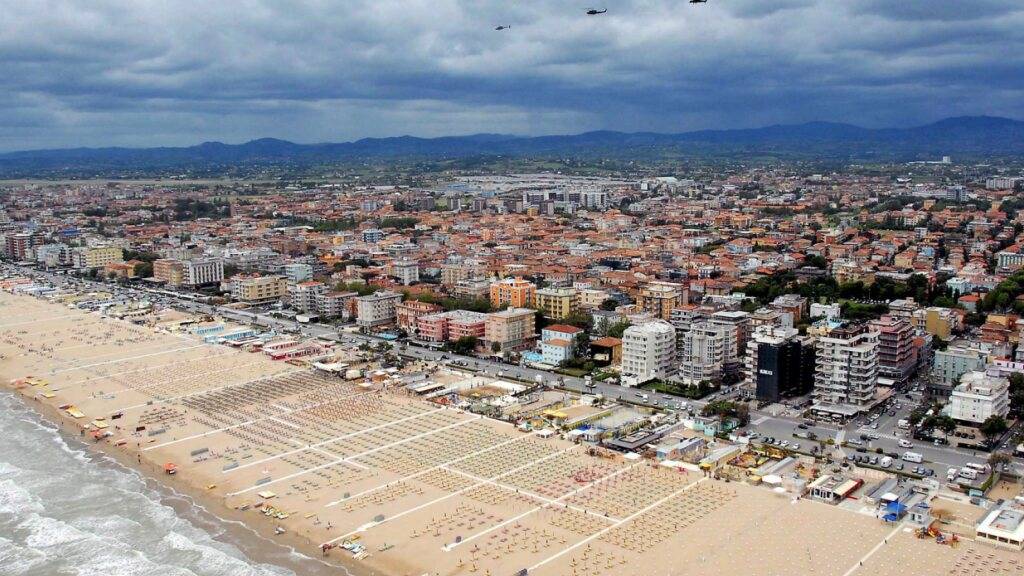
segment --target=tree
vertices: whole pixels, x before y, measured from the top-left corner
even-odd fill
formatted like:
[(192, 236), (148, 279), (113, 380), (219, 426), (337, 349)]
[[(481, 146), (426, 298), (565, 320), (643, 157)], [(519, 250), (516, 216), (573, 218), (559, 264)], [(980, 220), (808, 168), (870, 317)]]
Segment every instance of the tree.
[(600, 309), (606, 311), (613, 311), (617, 308), (619, 304), (617, 300), (609, 298), (601, 302), (599, 306)]
[(607, 335), (611, 337), (621, 339), (625, 330), (632, 324), (627, 320), (622, 320), (608, 327), (607, 331)]
[(491, 351), (496, 354), (501, 352), (501, 346), (499, 342), (493, 342), (491, 346)]
[(1008, 424), (1002, 416), (996, 415), (992, 415), (979, 427), (979, 431), (988, 439), (997, 438), (1003, 434), (1008, 430)]
[(477, 337), (473, 336), (465, 336), (458, 339), (449, 346), (452, 352), (462, 355), (469, 355), (475, 350), (479, 342)]
[(989, 456), (988, 463), (994, 467), (1000, 464), (1007, 463), (1011, 461), (1011, 456), (1003, 452), (995, 452)]

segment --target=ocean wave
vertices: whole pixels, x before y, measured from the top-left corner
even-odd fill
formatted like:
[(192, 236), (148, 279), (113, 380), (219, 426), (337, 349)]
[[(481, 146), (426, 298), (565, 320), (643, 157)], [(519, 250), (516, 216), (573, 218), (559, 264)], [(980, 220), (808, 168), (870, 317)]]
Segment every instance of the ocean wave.
[(202, 543), (177, 532), (171, 532), (163, 538), (163, 542), (172, 550), (191, 560), (181, 563), (187, 566), (193, 571), (204, 576), (277, 576), (293, 575), (291, 571), (282, 568), (266, 565), (252, 564), (245, 560), (214, 546), (215, 542)]
[(46, 563), (46, 555), (41, 552), (21, 546), (14, 542), (0, 536), (0, 574), (7, 576), (19, 576), (25, 574)]
[(19, 517), (32, 512), (39, 513), (43, 512), (45, 508), (42, 502), (30, 492), (13, 480), (8, 479), (0, 480), (0, 514), (5, 514)]

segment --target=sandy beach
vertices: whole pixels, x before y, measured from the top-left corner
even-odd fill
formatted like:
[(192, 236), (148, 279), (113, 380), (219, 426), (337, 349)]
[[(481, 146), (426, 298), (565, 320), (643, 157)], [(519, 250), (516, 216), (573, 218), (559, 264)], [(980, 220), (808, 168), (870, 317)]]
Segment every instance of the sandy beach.
[[(758, 487), (723, 482), (614, 455), (590, 455), (587, 447), (519, 431), (509, 425), (396, 393), (371, 389), (251, 353), (213, 345), (189, 335), (163, 333), (24, 296), (0, 293), (0, 377), (50, 419), (121, 461), (199, 499), (218, 516), (243, 522), (266, 537), (319, 557), (322, 545), (349, 545), (352, 551), (334, 548), (327, 558), (360, 574), (419, 575), (494, 574), (654, 574), (959, 574), (980, 562), (1009, 570), (997, 574), (1022, 574), (1013, 554), (968, 541), (955, 548), (916, 539), (907, 527), (809, 500), (794, 501)], [(93, 443), (96, 430), (112, 434)], [(177, 474), (163, 474), (171, 462)]]

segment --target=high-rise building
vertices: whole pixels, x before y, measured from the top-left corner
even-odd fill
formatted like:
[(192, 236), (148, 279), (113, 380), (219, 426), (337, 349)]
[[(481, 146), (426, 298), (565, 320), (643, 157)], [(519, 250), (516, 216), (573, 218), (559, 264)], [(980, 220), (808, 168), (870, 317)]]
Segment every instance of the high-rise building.
[(624, 331), (622, 342), (622, 363), (623, 385), (634, 385), (654, 379), (663, 379), (672, 376), (676, 371), (676, 343), (675, 330), (671, 324), (665, 321), (654, 321), (632, 326)]
[(281, 276), (248, 276), (236, 275), (231, 278), (231, 288), (232, 296), (235, 300), (251, 304), (266, 304), (282, 300), (288, 296), (288, 284), (287, 279)]
[(815, 348), (809, 339), (800, 337), (797, 330), (790, 328), (777, 328), (763, 327), (755, 332), (747, 348), (747, 364), (748, 380), (754, 385), (757, 400), (765, 402), (778, 402), (783, 398), (807, 394), (813, 389), (815, 373)]
[(830, 334), (819, 339), (817, 347), (815, 382), (813, 395), (816, 403), (813, 408), (817, 413), (838, 415), (846, 419), (869, 408), (875, 399), (878, 376), (878, 333), (873, 331), (865, 324), (852, 324), (835, 328)]
[(78, 269), (88, 270), (102, 268), (109, 264), (123, 262), (123, 252), (120, 247), (108, 246), (99, 246), (97, 247), (86, 247), (75, 249), (72, 256), (73, 266)]
[(294, 310), (305, 313), (314, 312), (318, 312), (318, 297), (327, 293), (327, 286), (321, 282), (311, 281), (307, 281), (298, 283), (291, 287), (290, 294), (291, 306)]
[(981, 349), (956, 346), (934, 352), (932, 371), (928, 383), (927, 391), (929, 396), (944, 399), (950, 396), (954, 387), (959, 383), (961, 376), (969, 372), (984, 370), (988, 360), (988, 353)]
[(878, 360), (880, 383), (888, 385), (899, 385), (908, 382), (915, 372), (917, 365), (917, 350), (914, 344), (914, 329), (907, 319), (886, 315), (870, 323), (871, 329), (879, 334)]
[(219, 283), (224, 279), (224, 269), (223, 260), (216, 258), (196, 258), (184, 261), (183, 274), (183, 283), (189, 286), (201, 286)]
[(295, 284), (307, 281), (312, 279), (314, 271), (311, 264), (300, 262), (295, 262), (283, 265), (283, 271), (285, 276), (290, 283)]
[[(735, 353), (735, 346), (730, 342), (735, 340), (734, 334), (730, 335), (732, 328), (708, 321), (701, 321), (694, 324), (680, 338), (678, 353), (678, 376), (681, 381), (688, 384), (696, 384), (703, 382), (717, 383), (721, 381), (727, 356), (730, 352)], [(733, 354), (732, 360), (736, 360)]]

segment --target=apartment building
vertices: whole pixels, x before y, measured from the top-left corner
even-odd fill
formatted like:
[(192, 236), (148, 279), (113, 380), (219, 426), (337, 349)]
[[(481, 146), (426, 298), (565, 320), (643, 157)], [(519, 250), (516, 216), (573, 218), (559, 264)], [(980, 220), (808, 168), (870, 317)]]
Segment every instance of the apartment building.
[(318, 313), (318, 298), (322, 295), (327, 293), (327, 286), (321, 282), (313, 281), (307, 281), (293, 285), (290, 291), (290, 302), (291, 308), (298, 312), (309, 313)]
[(396, 307), (402, 300), (403, 294), (387, 291), (383, 291), (357, 298), (357, 325), (364, 329), (375, 328), (395, 324), (397, 316)]
[(813, 395), (815, 402), (813, 409), (820, 414), (829, 414), (847, 418), (868, 409), (875, 399), (878, 376), (878, 334), (865, 324), (850, 324), (833, 329), (830, 334), (819, 339), (817, 345), (815, 380)]
[(353, 316), (355, 312), (355, 303), (358, 293), (354, 292), (344, 292), (332, 291), (316, 295), (316, 306), (317, 312), (321, 317), (329, 319), (336, 318), (341, 318), (346, 320)]
[(391, 276), (395, 277), (402, 285), (407, 286), (418, 283), (420, 278), (419, 273), (419, 263), (415, 260), (402, 259), (394, 262), (391, 266)]
[(574, 288), (545, 288), (536, 290), (536, 308), (543, 311), (546, 317), (554, 319), (564, 319), (568, 317), (579, 310), (579, 294)]
[(442, 311), (442, 307), (436, 304), (424, 302), (416, 300), (408, 300), (410, 301), (400, 302), (395, 305), (396, 321), (398, 328), (412, 334), (417, 330), (417, 322), (420, 317)]
[(123, 262), (123, 252), (120, 247), (108, 246), (103, 247), (90, 247), (78, 248), (73, 251), (72, 258), (72, 264), (74, 268), (82, 270), (89, 270), (102, 268), (110, 264)]
[(314, 269), (311, 264), (300, 262), (295, 262), (283, 265), (283, 272), (289, 283), (296, 284), (308, 281), (312, 279), (314, 274)]
[(288, 297), (288, 280), (282, 276), (244, 276), (238, 275), (231, 278), (231, 288), (232, 298), (237, 301), (255, 305), (267, 304), (283, 300)]
[(891, 386), (903, 384), (909, 381), (914, 374), (918, 365), (917, 349), (914, 345), (915, 330), (907, 319), (886, 315), (870, 323), (870, 328), (879, 334), (878, 360), (880, 384)]
[(678, 360), (678, 379), (687, 384), (695, 385), (704, 382), (718, 383), (722, 380), (727, 354), (735, 352), (735, 348), (731, 341), (736, 340), (731, 328), (706, 321), (699, 321), (691, 326), (679, 339)]
[(974, 371), (963, 374), (959, 383), (952, 392), (948, 406), (948, 415), (957, 421), (976, 426), (982, 424), (990, 417), (995, 416), (1006, 417), (1009, 412), (1009, 382), (1007, 378), (1001, 376), (997, 370), (985, 372)]
[(507, 278), (494, 282), (490, 286), (490, 299), (492, 307), (496, 309), (507, 307), (516, 308), (523, 308), (534, 307), (536, 300), (536, 285), (519, 277)]
[(670, 321), (673, 310), (685, 306), (688, 301), (688, 290), (682, 285), (673, 283), (657, 281), (641, 287), (637, 294), (636, 301), (637, 310), (648, 313), (657, 318)]
[(535, 310), (523, 308), (510, 308), (497, 312), (488, 314), (485, 326), (485, 341), (488, 346), (501, 352), (520, 350), (527, 348), (536, 336), (535, 331)]
[(544, 364), (558, 366), (563, 362), (574, 359), (576, 347), (574, 341), (577, 336), (583, 334), (583, 330), (577, 327), (568, 325), (552, 325), (542, 329), (540, 346)]
[(161, 282), (170, 287), (181, 286), (184, 282), (184, 266), (180, 260), (164, 258), (153, 261), (153, 279)]
[(676, 341), (675, 328), (667, 321), (657, 320), (629, 327), (624, 332), (622, 340), (622, 363), (623, 385), (634, 386), (650, 380), (668, 378), (676, 373)]

